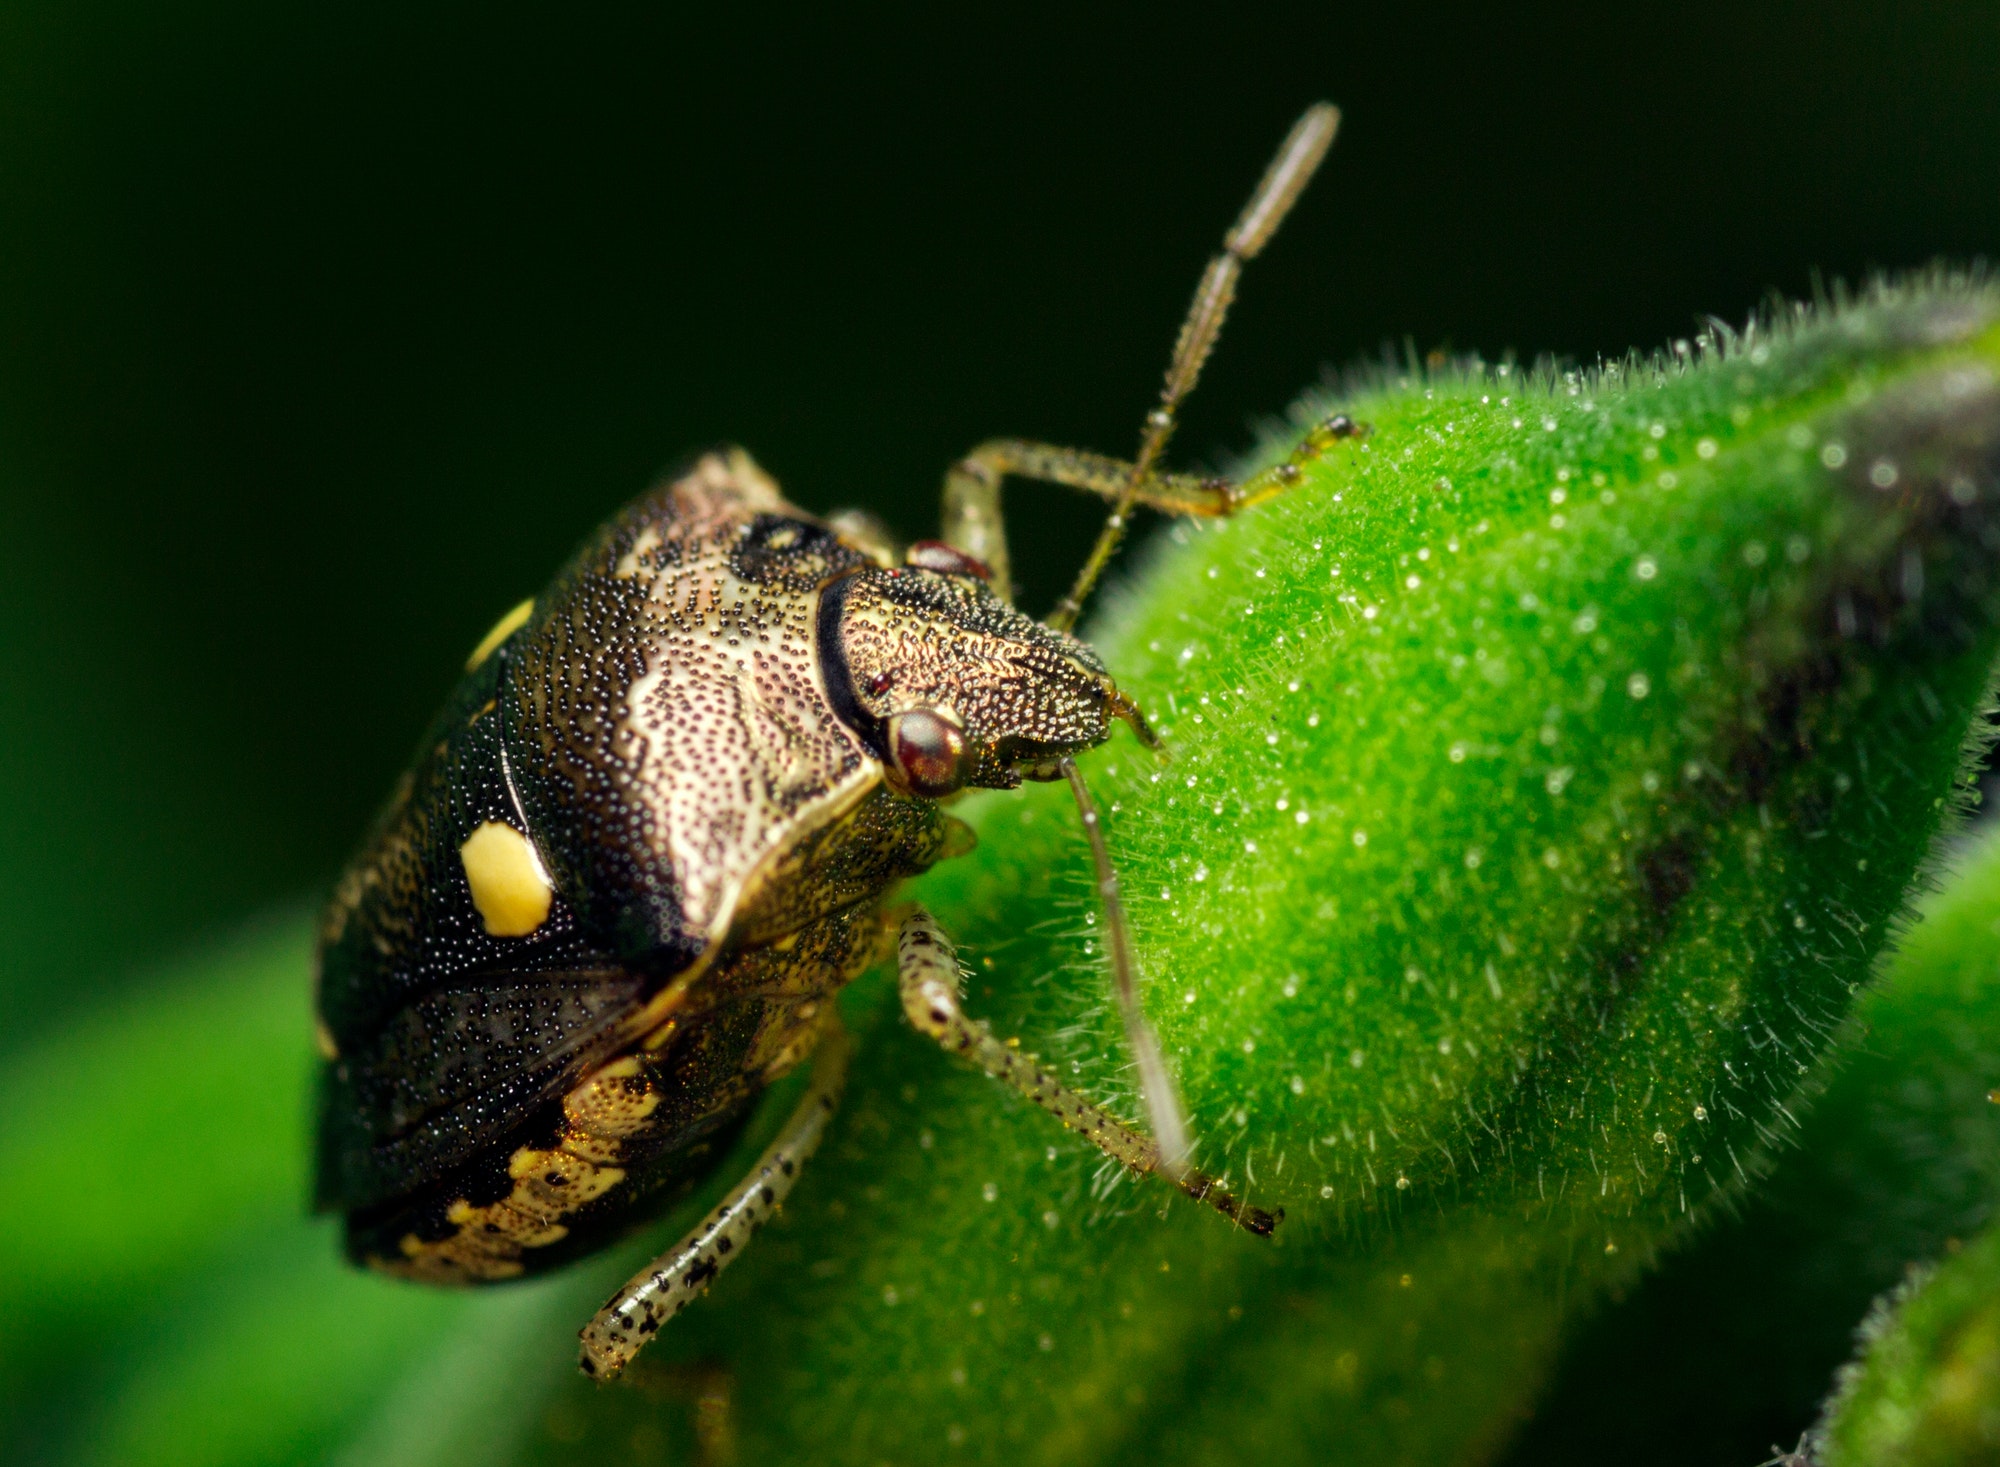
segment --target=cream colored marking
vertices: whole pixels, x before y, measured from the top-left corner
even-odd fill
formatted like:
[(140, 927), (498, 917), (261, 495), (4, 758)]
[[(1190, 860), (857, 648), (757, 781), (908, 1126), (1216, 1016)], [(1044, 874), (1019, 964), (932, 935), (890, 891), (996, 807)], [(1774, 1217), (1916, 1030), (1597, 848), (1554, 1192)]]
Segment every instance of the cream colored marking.
[(552, 905), (553, 887), (530, 841), (505, 823), (490, 821), (476, 828), (461, 847), (460, 854), (474, 903), (489, 934), (500, 938), (532, 935), (547, 919)]
[(316, 1018), (314, 1025), (314, 1038), (316, 1049), (323, 1060), (330, 1063), (339, 1059), (338, 1044), (323, 1019)]
[(518, 604), (499, 619), (474, 649), (466, 665), (467, 672), (476, 669), (516, 630), (522, 626), (534, 612), (535, 600), (531, 597)]
[(617, 561), (613, 570), (613, 576), (622, 580), (652, 574), (652, 567), (647, 563), (650, 556), (662, 546), (663, 540), (656, 526), (647, 524), (636, 537), (631, 546)]
[(647, 1052), (656, 1052), (670, 1042), (679, 1031), (680, 1027), (678, 1018), (670, 1018), (648, 1032), (640, 1042)]
[(527, 1250), (550, 1246), (568, 1236), (567, 1217), (624, 1182), (624, 1140), (643, 1131), (660, 1098), (643, 1080), (643, 1068), (636, 1057), (626, 1056), (607, 1064), (579, 1083), (563, 1098), (564, 1120), (558, 1145), (553, 1149), (517, 1148), (508, 1159), (512, 1190), (507, 1197), (480, 1207), (461, 1197), (448, 1206), (445, 1220), (458, 1230), (446, 1238), (427, 1243), (412, 1232), (399, 1240), (400, 1258), (370, 1260), (378, 1267), (400, 1275), (442, 1283), (514, 1278), (526, 1271), (521, 1257)]
[[(642, 784), (650, 784), (660, 853), (682, 880), (683, 922), (713, 943), (722, 939), (747, 888), (791, 845), (854, 809), (881, 779), (880, 770), (856, 734), (815, 721), (825, 706), (810, 626), (788, 643), (779, 627), (779, 648), (753, 661), (664, 657), (629, 685), (620, 733), (637, 745)], [(701, 751), (711, 770), (707, 782), (666, 778), (696, 746), (698, 733), (677, 711), (705, 707), (727, 709), (713, 720), (729, 736), (718, 748)], [(729, 596), (741, 603), (760, 593), (731, 579), (722, 584), (697, 584), (681, 609), (688, 620), (716, 625)], [(666, 602), (685, 589), (663, 576), (651, 589), (653, 599)], [(718, 790), (756, 792), (718, 809)], [(849, 753), (857, 757), (844, 775), (837, 766)], [(787, 686), (782, 674), (789, 669), (799, 680)]]

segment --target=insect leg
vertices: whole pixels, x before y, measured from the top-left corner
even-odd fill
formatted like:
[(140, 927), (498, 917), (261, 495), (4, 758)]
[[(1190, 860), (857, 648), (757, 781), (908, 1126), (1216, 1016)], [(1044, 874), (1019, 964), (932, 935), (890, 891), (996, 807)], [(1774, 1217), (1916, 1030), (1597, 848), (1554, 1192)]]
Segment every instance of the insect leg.
[(1320, 457), (1331, 445), (1365, 431), (1344, 414), (1332, 415), (1315, 426), (1284, 460), (1242, 480), (1166, 472), (1150, 472), (1134, 486), (1134, 464), (1093, 452), (1016, 439), (994, 439), (980, 445), (947, 470), (943, 494), (941, 539), (989, 565), (995, 589), (1007, 594), (1009, 557), (1001, 501), (1001, 481), (1010, 476), (1083, 490), (1118, 505), (1130, 491), (1131, 502), (1169, 515), (1226, 516), (1270, 499), (1299, 481), (1304, 465)]
[(617, 1375), (667, 1320), (691, 1302), (740, 1251), (791, 1190), (802, 1164), (818, 1146), (844, 1086), (851, 1045), (845, 1030), (834, 1017), (820, 1039), (807, 1092), (748, 1175), (700, 1224), (620, 1289), (581, 1331), (580, 1368), (600, 1380)]
[(917, 1029), (937, 1040), (942, 1046), (1012, 1088), (1134, 1173), (1163, 1175), (1193, 1199), (1207, 1203), (1253, 1233), (1269, 1235), (1283, 1215), (1245, 1205), (1206, 1174), (1184, 1165), (1168, 1170), (1154, 1142), (1069, 1090), (1034, 1058), (995, 1038), (985, 1024), (967, 1017), (959, 1003), (960, 976), (955, 950), (930, 914), (919, 906), (904, 921), (898, 939), (899, 986), (905, 1013)]

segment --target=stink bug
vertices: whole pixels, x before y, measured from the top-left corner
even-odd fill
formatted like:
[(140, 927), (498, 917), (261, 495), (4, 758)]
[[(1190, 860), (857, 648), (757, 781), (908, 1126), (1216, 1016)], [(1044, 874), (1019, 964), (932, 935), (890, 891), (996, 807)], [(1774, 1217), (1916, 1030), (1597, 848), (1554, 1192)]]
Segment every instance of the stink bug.
[[(1357, 430), (1345, 417), (1324, 422), (1287, 461), (1242, 481), (1164, 473), (1158, 462), (1230, 304), (1242, 265), (1261, 250), (1331, 145), (1338, 113), (1323, 104), (1304, 113), (1202, 279), (1134, 462), (1007, 439), (987, 443), (947, 471), (941, 537), (895, 554), (857, 516), (824, 522), (792, 506), (744, 452), (705, 454), (600, 529), (542, 595), (510, 612), (481, 644), (372, 835), (340, 881), (319, 928), (318, 1012), (324, 1060), (316, 1201), (345, 1215), (348, 1252), (373, 1268), (430, 1282), (475, 1283), (533, 1274), (592, 1251), (657, 1212), (708, 1174), (771, 1081), (815, 1055), (807, 1095), (747, 1178), (688, 1236), (620, 1291), (584, 1330), (583, 1369), (608, 1376), (731, 1259), (789, 1188), (834, 1110), (848, 1052), (832, 997), (883, 953), (892, 929), (882, 901), (895, 883), (971, 846), (970, 831), (938, 806), (959, 789), (1063, 778), (1073, 790), (1096, 863), (1114, 979), (1148, 1112), (1150, 1138), (1089, 1104), (960, 1010), (957, 959), (930, 915), (909, 910), (895, 939), (905, 1011), (915, 1027), (1027, 1096), (1136, 1173), (1156, 1173), (1258, 1234), (1277, 1223), (1194, 1168), (1174, 1086), (1137, 1001), (1134, 965), (1104, 836), (1073, 756), (1106, 740), (1114, 719), (1156, 746), (1141, 712), (1071, 628), (1138, 504), (1175, 514), (1228, 515), (1284, 490), (1309, 459)], [(999, 490), (1008, 474), (1088, 490), (1113, 504), (1074, 587), (1044, 623), (1012, 607)]]

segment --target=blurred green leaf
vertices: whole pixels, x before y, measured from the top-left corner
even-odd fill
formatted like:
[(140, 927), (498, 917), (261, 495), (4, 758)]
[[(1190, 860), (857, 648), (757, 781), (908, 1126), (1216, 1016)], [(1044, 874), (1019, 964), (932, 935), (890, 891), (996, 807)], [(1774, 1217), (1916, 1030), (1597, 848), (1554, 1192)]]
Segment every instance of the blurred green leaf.
[(1986, 1098), (2000, 1077), (2000, 832), (1989, 826), (1978, 842), (1957, 853), (1942, 889), (1926, 898), (1880, 984), (1862, 996), (1827, 1083), (1771, 1176), (1739, 1219), (1722, 1219), (1630, 1299), (1573, 1339), (1551, 1395), (1508, 1461), (1540, 1467), (1599, 1461), (1603, 1440), (1617, 1436), (1634, 1465), (1753, 1461), (1773, 1444), (1791, 1444), (1811, 1424), (1870, 1301), (1918, 1266), (1978, 1235), (2000, 1201), (2000, 1111)]
[[(1872, 965), (1952, 804), (2000, 641), (2000, 301), (1981, 283), (1937, 277), (1704, 344), (1701, 353), (1562, 376), (1483, 368), (1365, 382), (1338, 399), (1374, 433), (1316, 465), (1296, 492), (1236, 524), (1183, 528), (1127, 590), (1099, 644), (1174, 743), (1166, 766), (1119, 744), (1092, 761), (1138, 924), (1150, 1008), (1177, 1062), (1206, 1165), (1289, 1218), (1269, 1243), (1102, 1166), (1091, 1152), (903, 1028), (884, 974), (858, 983), (845, 1004), (863, 1043), (842, 1121), (781, 1219), (653, 1351), (634, 1389), (592, 1387), (573, 1374), (573, 1334), (627, 1255), (524, 1293), (463, 1300), (452, 1346), (393, 1323), (430, 1296), (391, 1289), (306, 1380), (268, 1365), (275, 1339), (341, 1329), (340, 1288), (278, 1265), (267, 1284), (195, 1290), (214, 1311), (195, 1348), (105, 1377), (115, 1442), (158, 1440), (189, 1402), (222, 1398), (232, 1358), (267, 1386), (228, 1398), (246, 1424), (213, 1436), (270, 1451), (315, 1429), (415, 1461), (638, 1459), (684, 1453), (691, 1419), (677, 1364), (726, 1369), (745, 1460), (1211, 1460), (1223, 1450), (1272, 1460), (1467, 1461), (1491, 1454), (1527, 1412), (1567, 1319), (1749, 1180)], [(983, 849), (927, 877), (922, 892), (961, 940), (972, 1004), (1112, 1107), (1137, 1115), (1095, 950), (1096, 917), (1075, 818), (1055, 788), (969, 804)], [(389, 1386), (364, 1363), (436, 1353), (452, 1371)], [(242, 1088), (236, 1106), (297, 1094), (299, 1049), (267, 1042), (290, 1078)], [(227, 1152), (231, 1102), (220, 1097), (196, 1144)], [(116, 1259), (110, 1238), (73, 1249), (78, 1279)], [(222, 1073), (234, 1048), (211, 1042), (186, 1061)], [(98, 1104), (150, 1106), (143, 1088)]]
[(1845, 1374), (1818, 1448), (1828, 1467), (1983, 1467), (2000, 1462), (2000, 1230), (1991, 1230), (1881, 1303), (1864, 1326), (1862, 1356)]

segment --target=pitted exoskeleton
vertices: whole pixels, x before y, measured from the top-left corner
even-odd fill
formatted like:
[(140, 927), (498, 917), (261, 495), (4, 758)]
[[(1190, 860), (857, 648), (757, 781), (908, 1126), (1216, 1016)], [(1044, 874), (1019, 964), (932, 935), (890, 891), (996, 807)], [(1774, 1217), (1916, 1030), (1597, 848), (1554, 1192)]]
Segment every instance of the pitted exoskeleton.
[[(690, 1233), (610, 1301), (584, 1331), (584, 1370), (611, 1375), (734, 1256), (788, 1190), (834, 1114), (848, 1051), (832, 1002), (841, 987), (893, 947), (906, 1014), (917, 1029), (1004, 1081), (1135, 1172), (1158, 1174), (1258, 1234), (1277, 1222), (1196, 1170), (1171, 1076), (1142, 1010), (1118, 887), (1077, 755), (1105, 741), (1118, 721), (1156, 746), (1141, 711), (1071, 626), (1139, 504), (1172, 513), (1230, 514), (1291, 485), (1304, 462), (1357, 431), (1344, 417), (1327, 420), (1286, 461), (1242, 482), (1168, 474), (1157, 463), (1225, 315), (1242, 264), (1260, 250), (1331, 144), (1337, 114), (1322, 105), (1302, 117), (1205, 276), (1133, 463), (1007, 439), (984, 444), (947, 473), (942, 537), (895, 552), (857, 516), (821, 520), (795, 507), (740, 449), (705, 454), (605, 525), (536, 600), (516, 609), (486, 638), (321, 921), (318, 1006), (324, 1056), (317, 1199), (345, 1215), (350, 1253), (387, 1272), (455, 1284), (517, 1278), (589, 1252), (658, 1211), (705, 1177), (771, 1081), (813, 1056), (807, 1094), (746, 1179)], [(915, 908), (891, 932), (883, 900), (900, 881), (971, 847), (971, 832), (939, 805), (964, 787), (1008, 789), (1026, 780), (1065, 780), (1073, 791), (1097, 868), (1112, 973), (1143, 1090), (1149, 1135), (1091, 1105), (960, 1009), (956, 957), (934, 919)], [(1113, 510), (1075, 586), (1045, 623), (1013, 607), (998, 492), (1009, 474), (1097, 492)]]

